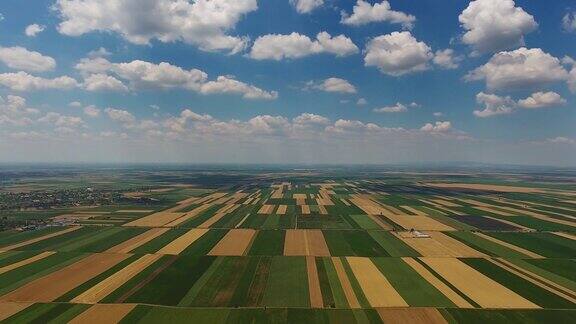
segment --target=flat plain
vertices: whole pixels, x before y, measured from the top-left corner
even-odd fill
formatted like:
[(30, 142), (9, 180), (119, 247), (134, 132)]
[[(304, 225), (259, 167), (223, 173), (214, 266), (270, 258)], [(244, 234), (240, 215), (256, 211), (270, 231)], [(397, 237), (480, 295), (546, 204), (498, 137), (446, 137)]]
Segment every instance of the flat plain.
[[(99, 183), (128, 197), (120, 203), (85, 206), (65, 206), (35, 211), (50, 225), (24, 231), (10, 229), (0, 232), (0, 322), (117, 322), (272, 323), (386, 323), (575, 322), (576, 314), (576, 174), (566, 171), (496, 173), (462, 170), (448, 172), (436, 170), (281, 170), (138, 171), (117, 171), (109, 179), (68, 177), (67, 186), (97, 187)], [(43, 189), (63, 186), (61, 181), (46, 176), (41, 179), (26, 177), (0, 187), (0, 194), (21, 187)], [(21, 217), (21, 212), (10, 211), (8, 218)]]

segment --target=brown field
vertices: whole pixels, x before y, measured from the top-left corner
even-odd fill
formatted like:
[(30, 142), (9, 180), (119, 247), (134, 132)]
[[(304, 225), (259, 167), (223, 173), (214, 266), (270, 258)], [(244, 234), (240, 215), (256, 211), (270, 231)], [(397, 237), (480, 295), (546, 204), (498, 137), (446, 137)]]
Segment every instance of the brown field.
[(155, 213), (133, 221), (125, 224), (122, 226), (152, 227), (159, 227), (171, 222), (185, 215), (185, 213), (177, 212), (171, 212), (164, 211)]
[(287, 211), (287, 207), (289, 206), (285, 205), (279, 205), (278, 210), (277, 208), (276, 214), (281, 215), (285, 215)]
[(429, 216), (424, 212), (410, 206), (399, 206), (406, 210), (407, 210), (412, 213), (419, 216)]
[(547, 221), (565, 225), (576, 227), (576, 222), (573, 221), (563, 220), (556, 218), (549, 217), (549, 216), (534, 212), (526, 209), (522, 209), (503, 206), (499, 206), (499, 208), (507, 210), (520, 215), (530, 216), (539, 219)]
[(301, 213), (304, 215), (310, 214), (310, 206), (308, 205), (301, 205)]
[(213, 216), (198, 226), (200, 228), (208, 228), (210, 227), (221, 219), (226, 215), (232, 212), (241, 206), (242, 205), (226, 205), (226, 206), (222, 208)]
[(540, 308), (528, 300), (496, 282), (470, 267), (457, 259), (449, 258), (420, 258), (430, 267), (453, 285), (460, 291), (472, 299), (483, 308)]
[(503, 211), (499, 210), (495, 208), (482, 206), (475, 206), (474, 208), (478, 210), (479, 210), (495, 214), (503, 216), (514, 216), (516, 215)]
[(448, 323), (437, 309), (433, 308), (378, 308), (377, 311), (381, 319), (386, 323), (399, 323), (422, 324), (446, 324)]
[(188, 231), (188, 232), (177, 238), (159, 250), (156, 254), (163, 254), (176, 255), (180, 253), (193, 243), (208, 231), (208, 229), (192, 229)]
[(443, 206), (448, 207), (461, 207), (461, 205), (455, 203), (444, 199), (440, 199), (438, 198), (436, 199), (431, 199), (431, 201), (432, 201)]
[(552, 282), (548, 280), (540, 280), (545, 279), (536, 275), (528, 271), (522, 269), (518, 267), (507, 261), (503, 260), (487, 259), (492, 263), (511, 273), (512, 273), (528, 281), (541, 288), (557, 295), (571, 302), (576, 304), (576, 298), (572, 297), (573, 293), (569, 292), (567, 295), (565, 292), (565, 288)]
[(351, 206), (351, 203), (345, 199), (343, 198), (339, 199), (347, 206)]
[(458, 307), (463, 308), (473, 308), (473, 306), (456, 292), (451, 288), (439, 279), (422, 265), (412, 258), (407, 257), (403, 257), (402, 260), (406, 263), (428, 282), (449, 299)]
[(308, 256), (306, 259), (308, 279), (309, 289), (310, 302), (311, 308), (323, 308), (323, 301), (316, 264), (314, 257)]
[(2, 321), (14, 315), (32, 305), (34, 303), (17, 303), (10, 302), (6, 303), (0, 303), (0, 321)]
[(288, 229), (286, 232), (284, 250), (284, 256), (330, 256), (330, 253), (321, 230)]
[(319, 213), (323, 215), (327, 215), (328, 213), (328, 212), (325, 206), (323, 205), (318, 205), (319, 211)]
[(20, 301), (43, 302), (51, 302), (64, 294), (103, 272), (129, 257), (127, 254), (93, 254), (79, 261), (38, 279), (34, 280), (19, 288), (1, 297), (0, 301)]
[(372, 307), (408, 307), (408, 304), (404, 300), (392, 286), (385, 277), (372, 262), (369, 258), (355, 257), (346, 257), (347, 260), (368, 301)]
[(147, 213), (155, 211), (153, 210), (145, 210), (133, 209), (131, 210), (117, 210), (113, 213)]
[(172, 227), (177, 226), (195, 217), (212, 206), (213, 205), (209, 203), (205, 203), (194, 209), (175, 219), (165, 224), (165, 226), (167, 226)]
[(493, 191), (515, 193), (513, 192), (522, 193), (543, 193), (546, 191), (539, 189), (535, 188), (523, 187), (510, 186), (498, 185), (476, 184), (460, 183), (425, 183), (426, 186), (441, 188), (454, 189), (465, 189), (482, 190)]
[(127, 281), (132, 278), (163, 256), (160, 255), (147, 254), (143, 256), (107, 278), (101, 281), (97, 284), (71, 300), (71, 302), (76, 303), (92, 304), (98, 302), (120, 287)]
[(226, 256), (243, 256), (251, 244), (256, 234), (256, 230), (250, 229), (231, 229), (213, 248), (209, 253), (209, 255)]
[(47, 239), (68, 233), (79, 229), (83, 227), (79, 226), (74, 226), (63, 230), (45, 235), (25, 241), (1, 248), (0, 249), (0, 250), (5, 251), (7, 251), (19, 248), (28, 245)]
[(368, 215), (373, 221), (379, 225), (382, 229), (389, 230), (393, 229), (391, 225), (390, 225), (384, 221), (379, 217), (374, 215)]
[(425, 216), (403, 215), (386, 215), (390, 220), (406, 229), (411, 229), (429, 231), (451, 231), (455, 229), (438, 221), (430, 217)]
[(247, 198), (242, 204), (244, 205), (248, 205), (252, 202), (253, 198)]
[(430, 232), (429, 235), (437, 242), (448, 249), (453, 252), (454, 256), (459, 257), (469, 257), (473, 258), (484, 257), (488, 257), (487, 255), (474, 249), (471, 247), (457, 240), (452, 238), (441, 232)]
[(255, 205), (262, 199), (260, 198), (256, 198), (252, 201), (251, 205)]
[(534, 258), (544, 258), (544, 257), (538, 254), (533, 252), (517, 246), (500, 240), (491, 236), (479, 232), (475, 232), (476, 235), (482, 238), (498, 244), (506, 247), (522, 254), (526, 255), (527, 257)]
[(336, 271), (339, 280), (350, 308), (361, 308), (358, 300), (353, 289), (349, 279), (347, 276), (341, 260), (339, 257), (331, 257), (332, 261)]
[(271, 214), (274, 209), (275, 206), (273, 205), (262, 205), (258, 212), (258, 214)]
[(458, 215), (463, 215), (465, 214), (461, 212), (445, 206), (434, 202), (430, 200), (420, 199), (419, 200), (427, 204), (431, 205), (435, 207), (435, 209), (446, 212), (451, 213)]
[(153, 228), (141, 234), (108, 249), (108, 250), (104, 252), (115, 253), (128, 253), (133, 250), (144, 244), (165, 233), (170, 229), (168, 228)]
[(316, 199), (317, 205), (322, 206), (331, 206), (335, 204), (332, 201), (329, 197), (321, 197), (323, 198), (318, 198)]
[(57, 252), (51, 251), (46, 251), (32, 257), (11, 264), (0, 268), (0, 274), (2, 274), (37, 261), (45, 258)]
[(568, 233), (560, 232), (554, 232), (553, 234), (572, 240), (576, 240), (576, 235)]
[(135, 308), (136, 304), (97, 304), (92, 306), (85, 311), (74, 318), (68, 323), (75, 324), (83, 324), (87, 323), (94, 324), (115, 324), (120, 322), (122, 318), (123, 318)]

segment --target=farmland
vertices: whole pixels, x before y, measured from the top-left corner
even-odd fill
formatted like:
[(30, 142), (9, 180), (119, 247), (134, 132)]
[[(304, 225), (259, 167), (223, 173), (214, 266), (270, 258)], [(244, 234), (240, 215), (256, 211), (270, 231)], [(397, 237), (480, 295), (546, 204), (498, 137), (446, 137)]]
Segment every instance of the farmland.
[(574, 322), (576, 309), (576, 174), (569, 171), (483, 172), (467, 170), (445, 170), (346, 169), (205, 169), (139, 169), (53, 173), (49, 175), (22, 175), (2, 184), (0, 191), (16, 192), (24, 187), (37, 193), (67, 187), (115, 191), (115, 196), (133, 197), (104, 204), (55, 206), (49, 209), (5, 211), (7, 219), (41, 217), (43, 225), (24, 230), (10, 229), (0, 232), (0, 319), (9, 322), (183, 322), (208, 323), (269, 322), (312, 323), (316, 322), (367, 323), (397, 322), (424, 323), (527, 322)]

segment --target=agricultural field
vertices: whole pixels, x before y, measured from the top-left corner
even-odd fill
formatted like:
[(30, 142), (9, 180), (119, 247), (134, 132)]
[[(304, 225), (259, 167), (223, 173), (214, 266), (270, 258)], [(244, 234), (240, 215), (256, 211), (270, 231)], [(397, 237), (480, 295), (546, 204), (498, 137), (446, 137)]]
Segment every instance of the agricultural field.
[(39, 210), (6, 210), (6, 219), (34, 217), (35, 212), (41, 213), (42, 224), (27, 230), (12, 228), (0, 232), (0, 322), (146, 323), (179, 322), (210, 323), (517, 323), (567, 323), (576, 321), (576, 174), (566, 171), (529, 170), (515, 173), (430, 170), (346, 169), (320, 169), (143, 170), (89, 171), (52, 175), (23, 175), (2, 183), (0, 193), (35, 192), (63, 188), (111, 190), (128, 199), (88, 205), (62, 206)]

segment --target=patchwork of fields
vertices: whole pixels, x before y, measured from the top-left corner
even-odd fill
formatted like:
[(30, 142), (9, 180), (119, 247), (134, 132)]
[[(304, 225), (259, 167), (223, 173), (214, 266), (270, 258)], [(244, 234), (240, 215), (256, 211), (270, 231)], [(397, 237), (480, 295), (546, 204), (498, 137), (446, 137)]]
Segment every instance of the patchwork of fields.
[(363, 177), (296, 176), (267, 174), (255, 178), (252, 183), (231, 184), (208, 190), (184, 191), (177, 185), (161, 192), (164, 196), (174, 192), (174, 203), (148, 208), (127, 205), (68, 209), (54, 219), (75, 219), (75, 224), (21, 232), (12, 231), (0, 232), (0, 320), (11, 322), (133, 322), (156, 323), (165, 321), (202, 323), (275, 322), (307, 323), (312, 322), (365, 323), (399, 322), (416, 323), (545, 322), (573, 322), (576, 316), (576, 186), (516, 181), (460, 182), (449, 176), (420, 183), (407, 176), (369, 178)]

